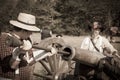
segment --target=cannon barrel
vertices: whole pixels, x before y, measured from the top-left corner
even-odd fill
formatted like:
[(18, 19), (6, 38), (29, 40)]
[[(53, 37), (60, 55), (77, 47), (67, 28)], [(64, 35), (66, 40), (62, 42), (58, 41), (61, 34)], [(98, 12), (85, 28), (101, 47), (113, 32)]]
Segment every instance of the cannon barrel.
[[(60, 51), (57, 52), (61, 54), (64, 54), (62, 55), (64, 59), (68, 60), (72, 59), (71, 60), (79, 61), (81, 63), (88, 65), (93, 66), (97, 65), (100, 59), (106, 57), (100, 53), (86, 50), (78, 48), (71, 47), (71, 46), (66, 45), (64, 46), (63, 47)], [(50, 49), (35, 45), (33, 45), (33, 48), (40, 49), (42, 49), (46, 51), (50, 51)]]
[(63, 49), (64, 52), (67, 52), (71, 54), (68, 56), (64, 55), (66, 56), (63, 55), (64, 58), (69, 60), (70, 59), (74, 60), (75, 61), (79, 61), (79, 62), (84, 64), (87, 65), (92, 66), (96, 66), (101, 58), (102, 58), (106, 57), (100, 53), (96, 52), (94, 52), (82, 49), (78, 48), (74, 48), (70, 46), (65, 46)]

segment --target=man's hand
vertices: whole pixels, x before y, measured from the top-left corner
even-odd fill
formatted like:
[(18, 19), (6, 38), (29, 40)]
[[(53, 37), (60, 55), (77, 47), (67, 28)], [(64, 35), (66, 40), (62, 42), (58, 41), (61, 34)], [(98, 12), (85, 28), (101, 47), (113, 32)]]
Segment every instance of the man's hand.
[(23, 45), (20, 47), (24, 50), (30, 50), (32, 47), (32, 45), (30, 41), (28, 40), (23, 40)]
[(26, 51), (22, 50), (22, 49), (18, 47), (14, 49), (12, 55), (12, 57), (14, 60), (21, 61), (21, 60), (24, 56), (26, 53)]
[(12, 55), (12, 57), (10, 61), (10, 65), (12, 69), (14, 69), (18, 68), (18, 66), (21, 60), (19, 57), (20, 52), (19, 54), (20, 48), (19, 49), (18, 47), (14, 49)]
[(15, 60), (21, 61), (20, 60), (19, 56), (20, 52), (19, 54), (20, 49), (18, 47), (14, 49), (12, 54), (12, 58)]

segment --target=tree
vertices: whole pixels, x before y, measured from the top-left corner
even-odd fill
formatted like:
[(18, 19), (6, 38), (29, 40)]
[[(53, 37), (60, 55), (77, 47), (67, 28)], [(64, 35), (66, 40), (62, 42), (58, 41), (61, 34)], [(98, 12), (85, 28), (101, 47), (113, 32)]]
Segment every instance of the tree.
[[(120, 26), (120, 21), (119, 17), (120, 9), (119, 11), (120, 5), (120, 1), (118, 0), (1, 0), (0, 3), (1, 9), (0, 14), (1, 18), (0, 19), (2, 24), (7, 25), (6, 23), (8, 23), (9, 19), (13, 18), (13, 20), (17, 16), (19, 12), (25, 12), (30, 13), (36, 15), (37, 19), (37, 26), (41, 28), (42, 28), (45, 26), (49, 26), (49, 28), (53, 30), (53, 32), (57, 33), (57, 32), (66, 34), (70, 34), (79, 35), (79, 34), (85, 32), (83, 31), (85, 30), (89, 30), (89, 27), (94, 20), (100, 21), (102, 24), (108, 27), (114, 25)], [(82, 30), (83, 32), (81, 32)]]

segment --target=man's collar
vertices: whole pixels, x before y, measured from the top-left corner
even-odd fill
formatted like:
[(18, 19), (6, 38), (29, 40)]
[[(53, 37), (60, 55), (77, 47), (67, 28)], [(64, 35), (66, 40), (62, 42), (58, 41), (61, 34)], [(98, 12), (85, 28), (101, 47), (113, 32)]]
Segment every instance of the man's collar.
[(99, 39), (100, 35), (99, 35), (95, 37), (95, 39)]
[(99, 39), (100, 35), (97, 36), (93, 38), (93, 37), (90, 38), (95, 39)]

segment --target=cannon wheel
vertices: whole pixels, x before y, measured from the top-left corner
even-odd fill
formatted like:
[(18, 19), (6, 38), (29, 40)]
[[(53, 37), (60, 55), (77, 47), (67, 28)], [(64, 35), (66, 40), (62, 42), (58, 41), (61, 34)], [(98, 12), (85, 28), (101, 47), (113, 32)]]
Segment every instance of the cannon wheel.
[(70, 67), (71, 61), (67, 61), (63, 60), (60, 54), (56, 54), (50, 57), (48, 57), (44, 60), (39, 61), (45, 69), (47, 73), (45, 74), (47, 75), (38, 74), (34, 73), (35, 76), (41, 77), (45, 79), (46, 80), (61, 80), (61, 77), (63, 77), (62, 73), (63, 74), (69, 74), (70, 70), (71, 71)]
[[(37, 75), (39, 74), (34, 74), (34, 75), (44, 78), (46, 80), (64, 80), (62, 79), (58, 79), (64, 76), (63, 74), (69, 74), (70, 70), (71, 72), (71, 66), (70, 68), (71, 64), (71, 61), (67, 61), (63, 60), (62, 56), (60, 55), (62, 54), (55, 54), (52, 56), (48, 57), (43, 60), (39, 61), (44, 68), (46, 72), (46, 74), (41, 75), (43, 74)], [(53, 45), (54, 43), (54, 48), (55, 46), (58, 50), (62, 48), (65, 44), (64, 40), (60, 38), (48, 38), (46, 39), (41, 41), (39, 45), (38, 43), (37, 47), (39, 47), (39, 49), (42, 49), (48, 51), (46, 49), (49, 45)]]

